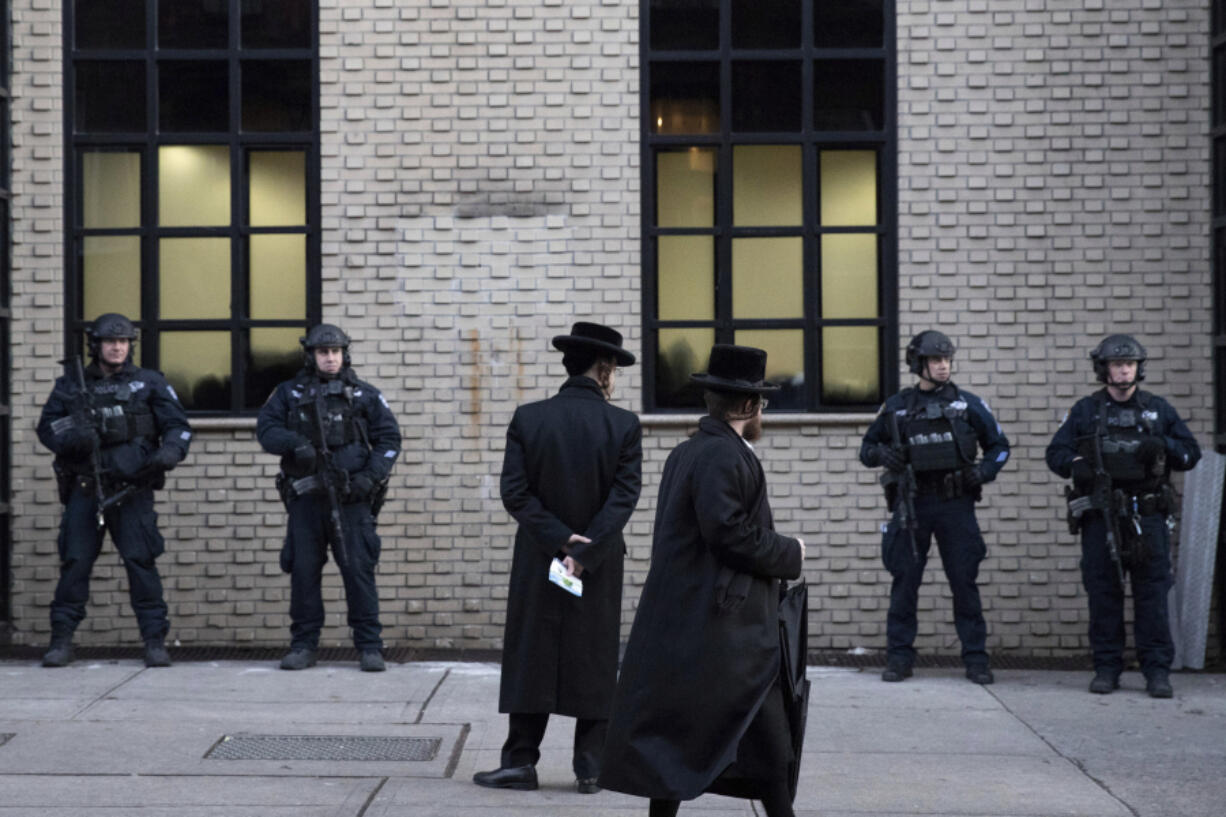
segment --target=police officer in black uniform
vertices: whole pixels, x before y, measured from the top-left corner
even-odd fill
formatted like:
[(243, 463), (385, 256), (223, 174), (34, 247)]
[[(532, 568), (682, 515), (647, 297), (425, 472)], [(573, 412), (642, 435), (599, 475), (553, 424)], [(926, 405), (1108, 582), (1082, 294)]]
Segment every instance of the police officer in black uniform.
[(263, 450), (282, 458), (278, 486), (288, 511), (288, 530), (281, 557), (281, 568), (291, 575), (291, 648), (281, 661), (281, 669), (298, 670), (314, 665), (324, 614), (321, 580), (329, 544), (342, 576), (348, 608), (348, 621), (363, 671), (384, 671), (375, 571), (381, 544), (375, 529), (375, 515), (386, 491), (388, 478), (402, 443), (399, 428), (386, 400), (378, 390), (354, 375), (348, 350), (350, 339), (335, 325), (319, 324), (300, 340), (305, 352), (304, 368), (292, 379), (279, 385), (260, 411), (256, 433)]
[(994, 680), (986, 650), (986, 628), (977, 584), (978, 566), (987, 553), (973, 509), (984, 484), (992, 481), (1008, 459), (1010, 444), (986, 404), (978, 397), (958, 387), (950, 380), (955, 346), (941, 331), (929, 330), (917, 334), (906, 347), (905, 358), (910, 371), (919, 377), (916, 388), (907, 388), (887, 400), (863, 439), (859, 459), (868, 467), (886, 466), (887, 474), (883, 478), (893, 515), (883, 537), (883, 562), (893, 577), (887, 624), (887, 665), (881, 680), (895, 683), (911, 676), (914, 663), (918, 594), (934, 533), (953, 597), (955, 626), (960, 639), (967, 679), (979, 684), (990, 684)]
[(1191, 469), (1201, 457), (1198, 444), (1173, 407), (1162, 398), (1138, 388), (1145, 375), (1146, 350), (1130, 335), (1114, 334), (1105, 338), (1090, 354), (1095, 374), (1106, 387), (1074, 404), (1046, 450), (1046, 461), (1052, 472), (1074, 481), (1070, 497), (1070, 526), (1080, 529), (1082, 540), (1081, 571), (1090, 609), (1089, 638), (1096, 672), (1088, 691), (1105, 695), (1117, 688), (1124, 665), (1125, 627), (1124, 617), (1125, 571), (1130, 578), (1134, 605), (1135, 649), (1150, 697), (1167, 698), (1174, 696), (1168, 673), (1175, 654), (1168, 621), (1168, 593), (1172, 583), (1168, 519), (1176, 509), (1169, 473)]
[(164, 485), (164, 475), (187, 455), (192, 433), (176, 393), (159, 372), (134, 366), (131, 352), (138, 333), (130, 320), (119, 313), (99, 315), (87, 332), (91, 363), (82, 369), (78, 358), (72, 358), (68, 373), (57, 379), (36, 428), (40, 442), (55, 454), (54, 464), (64, 509), (59, 535), (60, 577), (51, 607), (51, 644), (42, 661), (45, 667), (65, 666), (73, 660), (72, 635), (85, 616), (91, 569), (101, 550), (105, 530), (109, 530), (127, 572), (131, 602), (145, 646), (145, 664), (151, 667), (170, 666), (165, 640), (170, 625), (155, 559), (164, 552), (164, 540), (157, 528), (153, 492)]

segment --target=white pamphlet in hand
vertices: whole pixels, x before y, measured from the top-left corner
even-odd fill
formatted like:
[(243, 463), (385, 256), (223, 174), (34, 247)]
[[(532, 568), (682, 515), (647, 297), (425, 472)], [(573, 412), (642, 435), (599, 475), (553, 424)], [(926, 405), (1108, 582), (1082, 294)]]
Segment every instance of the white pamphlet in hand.
[(549, 569), (549, 580), (574, 596), (581, 597), (583, 592), (583, 582), (577, 576), (567, 575), (566, 568), (559, 559), (555, 558), (551, 562)]

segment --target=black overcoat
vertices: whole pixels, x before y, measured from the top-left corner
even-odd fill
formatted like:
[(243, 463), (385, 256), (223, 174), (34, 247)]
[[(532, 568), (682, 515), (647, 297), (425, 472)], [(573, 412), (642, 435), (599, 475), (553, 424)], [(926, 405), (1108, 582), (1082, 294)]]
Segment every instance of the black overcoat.
[[(586, 719), (607, 718), (616, 681), (625, 547), (622, 533), (639, 497), (641, 482), (641, 430), (637, 415), (607, 403), (597, 382), (583, 376), (569, 378), (554, 398), (518, 407), (509, 426), (501, 480), (501, 501), (519, 525), (515, 540), (504, 640), (499, 709), (509, 713), (555, 713)], [(583, 567), (584, 596), (576, 598), (547, 580), (549, 565), (574, 532), (590, 538), (592, 543), (571, 545), (570, 553)]]
[(659, 492), (651, 564), (622, 664), (600, 776), (602, 787), (646, 797), (689, 800), (707, 790), (738, 756), (738, 745), (775, 684), (780, 665), (779, 580), (799, 577), (802, 561), (799, 541), (774, 533), (762, 467), (755, 455), (731, 426), (710, 417), (701, 419), (698, 433), (672, 451), (665, 465)]

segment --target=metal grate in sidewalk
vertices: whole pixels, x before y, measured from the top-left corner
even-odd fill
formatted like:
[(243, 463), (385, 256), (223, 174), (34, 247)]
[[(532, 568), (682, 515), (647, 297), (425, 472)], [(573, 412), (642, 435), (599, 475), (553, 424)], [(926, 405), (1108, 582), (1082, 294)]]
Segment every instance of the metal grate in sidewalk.
[(225, 736), (205, 755), (205, 759), (254, 761), (265, 760), (343, 761), (374, 762), (412, 762), (431, 761), (436, 757), (443, 738), (412, 738), (372, 736), (289, 735), (238, 734)]

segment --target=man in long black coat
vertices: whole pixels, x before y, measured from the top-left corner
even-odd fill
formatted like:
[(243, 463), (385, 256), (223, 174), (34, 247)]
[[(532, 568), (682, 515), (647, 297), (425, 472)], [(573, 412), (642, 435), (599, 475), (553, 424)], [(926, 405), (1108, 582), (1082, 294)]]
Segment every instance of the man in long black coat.
[(764, 382), (766, 352), (748, 347), (717, 345), (712, 350), (708, 373), (691, 377), (703, 386), (710, 415), (701, 419), (697, 433), (670, 453), (661, 480), (650, 568), (622, 665), (599, 782), (602, 787), (651, 798), (651, 817), (675, 815), (680, 802), (710, 792), (762, 800), (769, 817), (791, 816), (788, 769), (795, 760), (780, 682), (781, 657), (779, 623), (780, 580), (800, 576), (804, 542), (774, 532), (763, 470), (749, 443), (761, 433), (762, 395), (776, 388)]
[[(563, 362), (570, 376), (555, 397), (518, 407), (508, 430), (501, 482), (502, 503), (519, 524), (515, 541), (504, 641), (499, 710), (509, 714), (509, 730), (498, 769), (474, 774), (474, 782), (482, 786), (528, 790), (537, 788), (536, 762), (550, 712), (577, 718), (572, 763), (580, 793), (596, 793), (602, 747), (616, 679), (625, 547), (622, 532), (638, 500), (641, 481), (641, 427), (635, 414), (608, 403), (617, 367), (634, 364), (634, 356), (622, 348), (621, 334), (598, 324), (578, 322), (569, 334), (553, 338), (553, 345), (564, 352)], [(556, 557), (583, 583), (582, 595), (577, 597), (549, 581), (549, 568)]]

